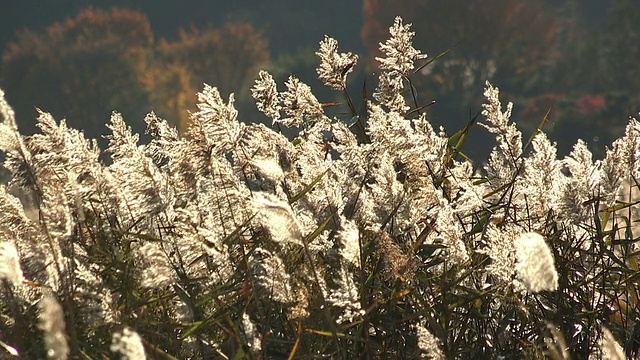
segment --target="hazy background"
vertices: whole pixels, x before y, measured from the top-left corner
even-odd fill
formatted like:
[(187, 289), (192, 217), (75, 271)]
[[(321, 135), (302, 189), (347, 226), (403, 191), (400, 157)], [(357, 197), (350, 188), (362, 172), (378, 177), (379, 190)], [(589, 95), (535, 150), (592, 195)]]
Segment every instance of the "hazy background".
[[(422, 106), (433, 99), (437, 101), (428, 111), (429, 120), (453, 133), (481, 110), (483, 82), (488, 79), (501, 88), (504, 102), (515, 102), (514, 119), (525, 133), (530, 133), (550, 109), (547, 131), (559, 144), (560, 154), (566, 154), (578, 137), (584, 138), (596, 154), (602, 154), (605, 146), (621, 134), (629, 116), (635, 116), (640, 108), (640, 2), (627, 0), (536, 1), (504, 0), (322, 1), (276, 0), (212, 1), (108, 0), (94, 1), (26, 0), (0, 3), (0, 46), (3, 56), (0, 65), (0, 84), (14, 109), (23, 131), (34, 132), (35, 106), (84, 129), (88, 137), (101, 137), (111, 110), (120, 110), (136, 131), (143, 131), (143, 117), (151, 108), (183, 130), (188, 126), (187, 110), (194, 110), (195, 94), (204, 82), (219, 87), (225, 97), (234, 92), (242, 121), (267, 121), (254, 107), (248, 91), (260, 68), (272, 72), (283, 90), (286, 78), (292, 73), (311, 85), (321, 102), (339, 101), (341, 96), (323, 87), (314, 77), (318, 60), (314, 53), (325, 34), (338, 39), (341, 50), (360, 54), (358, 69), (349, 78), (349, 91), (356, 100), (364, 90), (370, 95), (375, 85), (377, 44), (388, 37), (387, 30), (395, 15), (402, 15), (417, 33), (413, 46), (434, 57), (450, 48), (451, 52), (412, 77)], [(482, 159), (492, 144), (482, 129), (474, 129), (467, 151), (473, 159)], [(337, 117), (347, 111), (339, 105), (329, 109)]]

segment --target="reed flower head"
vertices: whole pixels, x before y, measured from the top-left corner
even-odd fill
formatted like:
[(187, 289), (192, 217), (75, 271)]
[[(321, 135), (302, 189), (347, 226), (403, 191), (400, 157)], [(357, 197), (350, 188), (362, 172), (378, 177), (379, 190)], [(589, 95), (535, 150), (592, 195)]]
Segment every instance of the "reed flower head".
[(19, 255), (14, 245), (8, 242), (0, 243), (0, 279), (6, 280), (14, 286), (23, 282), (23, 274), (20, 265), (20, 260)]
[(252, 322), (248, 314), (243, 313), (242, 318), (242, 322), (246, 338), (251, 351), (255, 354), (259, 353), (262, 348), (261, 340), (258, 334), (256, 325)]
[(602, 334), (598, 342), (599, 348), (590, 355), (589, 359), (617, 360), (625, 360), (626, 358), (624, 351), (620, 344), (616, 340), (614, 336), (611, 331), (604, 327), (602, 327)]
[(379, 83), (373, 95), (376, 100), (381, 104), (385, 106), (391, 111), (402, 113), (409, 109), (405, 102), (402, 92), (404, 88), (403, 79), (414, 67), (414, 61), (427, 57), (412, 46), (412, 40), (415, 33), (409, 31), (411, 24), (403, 25), (401, 17), (396, 17), (394, 23), (389, 29), (391, 37), (384, 43), (380, 43), (380, 50), (386, 55), (383, 57), (376, 57), (381, 71), (379, 78)]
[(344, 247), (341, 253), (344, 259), (349, 263), (359, 268), (361, 264), (360, 253), (359, 230), (354, 222), (345, 220), (343, 227), (338, 233), (338, 237)]
[(141, 272), (141, 286), (145, 288), (157, 289), (171, 285), (176, 281), (172, 266), (168, 257), (159, 245), (153, 242), (148, 242), (139, 249), (139, 253), (141, 261), (144, 265)]
[(268, 230), (274, 241), (281, 243), (288, 242), (298, 244), (302, 244), (303, 238), (302, 229), (300, 224), (297, 220), (288, 202), (280, 199), (276, 196), (265, 193), (256, 193), (254, 200), (254, 208), (258, 211), (257, 220)]
[(438, 339), (427, 329), (422, 325), (417, 325), (416, 329), (418, 341), (418, 346), (420, 350), (423, 359), (438, 360), (443, 360), (446, 358), (442, 352)]
[(385, 55), (385, 57), (375, 57), (380, 64), (380, 69), (387, 72), (393, 72), (402, 75), (407, 75), (409, 71), (413, 69), (415, 60), (426, 58), (426, 55), (413, 47), (412, 42), (415, 32), (410, 31), (411, 24), (403, 24), (402, 17), (396, 17), (394, 23), (389, 29), (391, 37), (386, 42), (379, 45), (380, 49)]
[(338, 41), (330, 37), (326, 36), (320, 43), (320, 50), (316, 54), (321, 58), (321, 63), (316, 70), (319, 78), (325, 85), (337, 90), (344, 90), (346, 87), (346, 79), (348, 74), (352, 71), (358, 60), (358, 56), (351, 53), (338, 53)]
[(53, 295), (45, 295), (41, 300), (39, 304), (41, 311), (39, 316), (40, 322), (39, 327), (44, 333), (44, 338), (47, 351), (47, 355), (48, 359), (63, 360), (67, 359), (70, 351), (67, 342), (63, 309)]
[(280, 303), (290, 303), (293, 301), (292, 296), (292, 290), (290, 284), (290, 275), (285, 267), (283, 260), (277, 255), (263, 248), (256, 248), (248, 260), (250, 274), (253, 276), (256, 293)]
[(320, 103), (312, 92), (310, 87), (294, 76), (290, 76), (286, 84), (287, 88), (286, 92), (281, 93), (284, 112), (291, 117), (276, 121), (288, 127), (297, 127), (308, 121), (312, 121), (321, 118), (324, 114)]
[(114, 333), (112, 338), (111, 351), (119, 353), (122, 356), (119, 358), (126, 360), (144, 360), (146, 357), (141, 337), (133, 330), (127, 327), (125, 327), (122, 331)]
[(533, 232), (529, 232), (521, 235), (516, 239), (514, 243), (516, 251), (516, 270), (518, 279), (528, 291), (535, 293), (545, 290), (553, 291), (558, 288), (558, 275), (554, 265), (554, 260), (550, 249), (541, 235)]
[(280, 118), (280, 112), (281, 108), (279, 104), (279, 96), (277, 90), (277, 86), (272, 76), (267, 71), (261, 70), (259, 76), (251, 90), (252, 96), (255, 100), (257, 109), (272, 119), (274, 122)]

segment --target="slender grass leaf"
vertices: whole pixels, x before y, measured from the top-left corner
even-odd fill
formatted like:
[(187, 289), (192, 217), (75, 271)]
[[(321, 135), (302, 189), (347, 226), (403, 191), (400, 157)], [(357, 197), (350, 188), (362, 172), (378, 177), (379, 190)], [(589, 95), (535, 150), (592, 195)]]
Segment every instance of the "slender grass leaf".
[(328, 171), (330, 169), (326, 169), (326, 170), (316, 177), (313, 181), (297, 194), (290, 198), (289, 200), (289, 204), (293, 204), (294, 203), (300, 199), (314, 188), (315, 186), (322, 178)]

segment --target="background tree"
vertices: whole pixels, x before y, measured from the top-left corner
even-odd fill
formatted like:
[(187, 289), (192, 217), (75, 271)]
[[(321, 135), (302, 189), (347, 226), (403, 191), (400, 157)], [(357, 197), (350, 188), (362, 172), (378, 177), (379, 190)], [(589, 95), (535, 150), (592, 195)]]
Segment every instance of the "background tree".
[(626, 0), (619, 0), (613, 2), (607, 14), (606, 23), (600, 28), (589, 27), (585, 19), (580, 17), (577, 11), (578, 3), (570, 0), (562, 9), (559, 35), (554, 45), (556, 57), (545, 81), (541, 82), (541, 88), (538, 97), (528, 99), (530, 107), (540, 107), (534, 103), (552, 94), (555, 100), (545, 106), (553, 109), (549, 130), (552, 136), (559, 140), (559, 153), (568, 153), (571, 149), (570, 144), (578, 138), (589, 140), (593, 152), (597, 155), (603, 155), (605, 147), (624, 132), (625, 121), (614, 120), (620, 118), (620, 113), (634, 117), (640, 109), (640, 84), (633, 80), (640, 77), (640, 66), (636, 60), (640, 55), (640, 24), (637, 20), (640, 16), (640, 6)]
[(407, 23), (413, 23), (412, 30), (419, 34), (415, 41), (416, 47), (429, 55), (431, 59), (450, 48), (450, 53), (421, 70), (422, 76), (416, 76), (413, 83), (422, 93), (423, 97), (436, 98), (439, 102), (430, 109), (431, 119), (437, 123), (447, 123), (449, 128), (461, 127), (468, 121), (470, 112), (475, 113), (481, 100), (483, 85), (486, 80), (501, 84), (504, 94), (517, 93), (521, 94), (534, 89), (541, 69), (550, 66), (554, 56), (549, 50), (557, 30), (557, 20), (554, 14), (546, 9), (544, 2), (524, 0), (491, 0), (476, 2), (461, 0), (440, 1), (434, 0), (420, 1), (364, 0), (362, 40), (371, 55), (370, 60), (379, 55), (378, 43), (387, 36), (387, 26), (397, 14), (402, 16)]
[(35, 106), (52, 113), (56, 118), (66, 118), (71, 125), (85, 130), (87, 136), (95, 138), (106, 132), (104, 125), (112, 111), (116, 109), (129, 119), (136, 130), (140, 130), (144, 113), (149, 109), (148, 93), (142, 77), (152, 60), (153, 42), (153, 33), (145, 15), (139, 12), (125, 9), (106, 10), (87, 8), (74, 17), (52, 24), (43, 33), (25, 30), (18, 33), (16, 41), (9, 44), (2, 57), (3, 67), (2, 86), (6, 91), (9, 100), (14, 104), (19, 123), (26, 132), (34, 131)]
[[(204, 29), (199, 29), (193, 26), (188, 30), (181, 29), (178, 41), (161, 40), (157, 48), (159, 58), (151, 78), (152, 83), (162, 86), (163, 90), (159, 92), (159, 97), (154, 98), (154, 104), (160, 113), (179, 120), (181, 131), (188, 125), (188, 118), (184, 104), (194, 104), (196, 91), (201, 89), (203, 82), (216, 87), (225, 95), (235, 93), (237, 107), (244, 115), (248, 112), (256, 113), (249, 90), (260, 69), (269, 63), (270, 57), (268, 41), (261, 30), (256, 29), (252, 24), (233, 20), (220, 27), (209, 26)], [(182, 84), (172, 88), (161, 85)], [(172, 99), (173, 102), (166, 103), (166, 99)]]
[(608, 80), (607, 85), (612, 89), (632, 95), (638, 96), (640, 93), (640, 83), (631, 79), (640, 79), (640, 66), (637, 61), (640, 56), (640, 6), (637, 2), (633, 3), (628, 0), (616, 0), (613, 4), (609, 11), (607, 25), (606, 29), (604, 33), (603, 52), (605, 65), (608, 73)]
[(497, 79), (505, 81), (513, 86), (527, 85), (532, 75), (541, 68), (550, 64), (552, 58), (549, 49), (557, 29), (557, 21), (552, 12), (546, 10), (542, 2), (523, 0), (510, 1), (506, 0), (492, 0), (480, 2), (470, 2), (462, 0), (442, 1), (416, 1), (364, 0), (364, 19), (362, 33), (362, 41), (371, 53), (378, 57), (378, 43), (387, 36), (387, 26), (396, 14), (402, 16), (406, 22), (413, 24), (412, 30), (423, 36), (416, 39), (416, 46), (432, 57), (450, 48), (452, 52), (426, 70), (431, 75), (424, 78), (425, 84), (434, 86), (433, 91), (467, 90), (478, 87), (481, 89), (486, 79)]
[(249, 23), (237, 21), (229, 22), (219, 27), (210, 26), (202, 30), (192, 26), (189, 31), (182, 30), (177, 41), (162, 40), (156, 47), (152, 30), (145, 14), (136, 11), (116, 8), (109, 10), (87, 8), (74, 17), (51, 25), (41, 32), (25, 30), (18, 33), (16, 41), (9, 44), (2, 57), (2, 87), (15, 107), (20, 127), (28, 133), (34, 132), (35, 107), (52, 113), (56, 118), (67, 118), (69, 125), (85, 130), (87, 137), (100, 139), (106, 131), (104, 124), (115, 109), (129, 119), (135, 132), (144, 132), (144, 116), (149, 110), (154, 110), (184, 131), (188, 125), (188, 104), (195, 104), (195, 95), (205, 82), (220, 88), (225, 95), (236, 92), (237, 106), (244, 113), (256, 111), (250, 100), (249, 89), (260, 67), (265, 67), (269, 60), (268, 42), (262, 32), (257, 30)]

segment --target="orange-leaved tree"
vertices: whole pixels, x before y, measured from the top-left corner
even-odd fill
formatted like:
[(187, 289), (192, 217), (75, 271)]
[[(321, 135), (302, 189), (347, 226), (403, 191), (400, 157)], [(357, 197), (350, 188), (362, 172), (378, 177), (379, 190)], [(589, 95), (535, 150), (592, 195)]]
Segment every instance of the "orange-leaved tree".
[(141, 129), (144, 112), (149, 108), (148, 94), (142, 76), (152, 60), (153, 44), (153, 34), (146, 16), (141, 12), (116, 8), (109, 10), (87, 8), (74, 17), (52, 24), (43, 32), (24, 30), (17, 33), (17, 40), (9, 44), (2, 56), (2, 85), (10, 102), (14, 105), (20, 127), (32, 133), (36, 107), (51, 113), (57, 118), (65, 118), (71, 126), (84, 129), (88, 137), (98, 137), (107, 130), (104, 125), (113, 110), (118, 110), (128, 117), (137, 130)]
[(6, 91), (9, 101), (14, 105), (21, 129), (29, 133), (34, 131), (35, 107), (50, 112), (57, 118), (66, 118), (71, 127), (83, 129), (88, 137), (100, 139), (107, 129), (104, 125), (113, 110), (123, 113), (136, 132), (143, 132), (145, 113), (152, 109), (182, 130), (188, 126), (188, 104), (196, 103), (195, 95), (205, 82), (218, 87), (225, 93), (235, 92), (239, 107), (254, 110), (248, 90), (260, 67), (264, 67), (269, 60), (268, 42), (262, 32), (254, 28), (251, 24), (237, 21), (227, 23), (219, 27), (210, 26), (203, 30), (193, 27), (188, 31), (181, 30), (179, 40), (170, 42), (164, 39), (156, 45), (150, 24), (145, 14), (137, 11), (116, 8), (109, 10), (87, 8), (74, 17), (52, 24), (43, 32), (25, 30), (18, 32), (16, 41), (9, 44), (2, 57), (2, 73), (0, 85)]
[[(209, 26), (203, 29), (192, 26), (187, 30), (181, 29), (177, 41), (161, 40), (157, 48), (158, 59), (150, 80), (154, 88), (153, 103), (161, 115), (178, 119), (180, 131), (188, 127), (187, 104), (195, 104), (195, 95), (204, 83), (217, 87), (223, 94), (235, 93), (236, 105), (244, 113), (249, 110), (256, 111), (248, 90), (257, 76), (259, 69), (266, 66), (270, 58), (268, 41), (262, 31), (255, 28), (252, 24), (239, 21), (231, 21), (219, 27)], [(167, 103), (165, 99), (173, 99)]]

